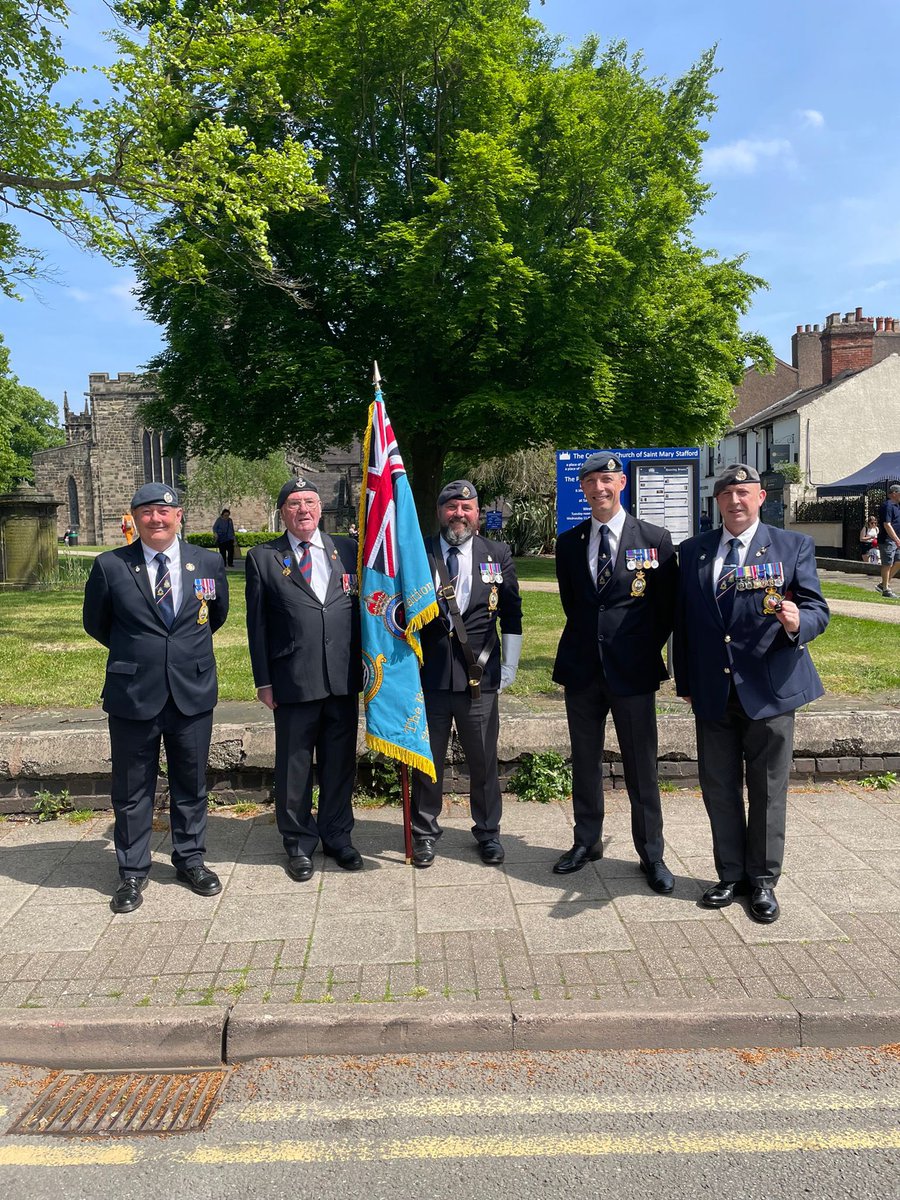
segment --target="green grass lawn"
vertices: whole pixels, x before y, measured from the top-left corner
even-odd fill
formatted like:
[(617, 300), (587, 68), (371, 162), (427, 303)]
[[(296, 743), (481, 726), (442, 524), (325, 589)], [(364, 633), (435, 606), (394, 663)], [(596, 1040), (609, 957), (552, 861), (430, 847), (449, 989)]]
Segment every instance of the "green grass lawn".
[[(73, 578), (68, 591), (7, 592), (0, 594), (0, 695), (3, 703), (31, 707), (97, 705), (107, 652), (84, 633), (81, 625), (82, 583)], [(812, 653), (828, 692), (851, 697), (875, 696), (900, 701), (900, 625), (834, 615), (827, 631), (813, 643)], [(550, 675), (563, 620), (557, 593), (524, 592), (523, 599), (525, 637), (519, 675), (509, 694), (523, 696), (557, 691)], [(246, 642), (243, 586), (237, 578), (232, 580), (230, 618), (214, 638), (222, 700), (250, 700), (255, 697)], [(551, 560), (522, 560), (542, 567)]]
[(898, 601), (883, 597), (875, 588), (875, 580), (874, 576), (868, 585), (858, 586), (835, 582), (823, 582), (821, 586), (822, 592), (826, 599), (839, 599), (865, 601), (885, 605), (896, 605)]

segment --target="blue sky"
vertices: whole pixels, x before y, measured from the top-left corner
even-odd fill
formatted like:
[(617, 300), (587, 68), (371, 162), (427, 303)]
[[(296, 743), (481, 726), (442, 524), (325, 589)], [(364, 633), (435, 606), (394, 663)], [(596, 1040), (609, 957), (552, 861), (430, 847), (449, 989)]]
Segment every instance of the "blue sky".
[[(718, 110), (710, 124), (703, 173), (716, 192), (696, 227), (696, 242), (726, 255), (747, 254), (747, 269), (769, 281), (769, 290), (760, 292), (744, 325), (767, 335), (778, 355), (790, 362), (790, 335), (798, 323), (822, 322), (828, 313), (862, 307), (867, 315), (900, 316), (900, 159), (896, 116), (900, 86), (895, 53), (900, 40), (900, 7), (892, 0), (875, 0), (856, 8), (831, 0), (758, 0), (748, 5), (720, 0), (635, 0), (630, 4), (568, 0), (548, 0), (533, 11), (550, 30), (576, 42), (595, 31), (603, 42), (624, 39), (632, 51), (642, 50), (648, 74), (675, 78), (716, 43)], [(21, 380), (60, 404), (64, 389), (79, 408), (89, 372), (136, 371), (160, 346), (160, 330), (142, 317), (132, 298), (130, 274), (74, 249), (58, 234), (35, 223), (24, 229), (25, 240), (43, 247), (58, 276), (20, 304), (0, 298), (0, 329), (12, 353), (12, 368)], [(102, 0), (74, 0), (67, 49), (69, 60), (86, 66), (107, 61), (110, 52), (99, 33), (112, 22)], [(91, 89), (82, 76), (76, 86)]]

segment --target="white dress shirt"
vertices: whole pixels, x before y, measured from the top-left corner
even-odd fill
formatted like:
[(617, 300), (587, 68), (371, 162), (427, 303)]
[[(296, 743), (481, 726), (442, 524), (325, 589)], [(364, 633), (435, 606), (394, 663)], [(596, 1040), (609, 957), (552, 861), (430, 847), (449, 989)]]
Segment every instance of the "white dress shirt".
[[(319, 602), (324, 604), (332, 572), (331, 564), (322, 538), (321, 531), (317, 528), (309, 539), (312, 570), (310, 585)], [(302, 552), (299, 540), (289, 530), (287, 534), (298, 568)]]
[[(626, 510), (620, 507), (607, 523), (611, 568), (615, 568), (620, 540), (626, 517)], [(591, 521), (591, 533), (588, 544), (588, 562), (591, 578), (596, 581), (597, 575), (597, 567), (600, 543), (600, 527), (602, 523), (592, 516)]]
[(722, 534), (713, 567), (713, 589), (715, 593), (723, 568), (725, 559), (729, 553), (731, 540), (737, 536), (740, 543), (738, 548), (739, 566), (744, 566), (750, 544), (757, 530), (760, 523), (758, 519), (753, 525), (739, 534), (731, 534), (723, 524)]
[[(169, 567), (173, 610), (177, 616), (182, 602), (183, 594), (181, 559), (181, 544), (177, 536), (170, 545), (161, 552), (166, 555)], [(156, 556), (158, 552), (141, 540), (141, 544), (151, 584), (155, 587), (159, 565), (156, 561)]]
[[(459, 551), (458, 560), (459, 573), (455, 587), (457, 604), (461, 613), (465, 613), (470, 602), (472, 585), (473, 557), (473, 546), (474, 538), (470, 537), (462, 544), (455, 548)], [(446, 564), (447, 554), (451, 545), (441, 536), (439, 540), (441, 553)], [(439, 576), (435, 573), (435, 585), (437, 589), (442, 586)]]

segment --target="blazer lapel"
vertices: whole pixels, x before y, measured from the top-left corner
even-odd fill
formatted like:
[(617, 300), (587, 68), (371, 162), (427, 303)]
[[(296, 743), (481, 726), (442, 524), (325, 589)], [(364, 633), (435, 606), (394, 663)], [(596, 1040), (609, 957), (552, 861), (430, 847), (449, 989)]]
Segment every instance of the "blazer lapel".
[(574, 577), (580, 584), (589, 601), (596, 601), (598, 595), (595, 580), (591, 578), (589, 559), (589, 545), (592, 529), (591, 519), (589, 518), (574, 528), (579, 532), (579, 536), (572, 542), (572, 552), (576, 558), (575, 565)]
[(165, 623), (162, 618), (157, 607), (154, 594), (155, 578), (155, 563), (148, 568), (145, 560), (142, 542), (138, 538), (127, 549), (126, 559), (128, 563), (131, 575), (147, 603), (161, 625), (165, 628)]
[[(288, 581), (302, 590), (309, 596), (318, 603), (318, 599), (310, 586), (303, 578), (286, 532), (285, 532), (273, 545), (273, 556), (277, 561), (279, 569)], [(285, 559), (289, 560), (286, 565)]]
[(717, 548), (722, 535), (719, 530), (713, 530), (703, 536), (703, 540), (699, 547), (697, 562), (698, 568), (698, 584), (702, 599), (717, 622), (724, 627), (719, 607), (715, 598), (713, 583), (713, 571)]
[(329, 603), (342, 589), (342, 564), (337, 550), (330, 536), (323, 532), (321, 536), (328, 560), (331, 569), (324, 603)]

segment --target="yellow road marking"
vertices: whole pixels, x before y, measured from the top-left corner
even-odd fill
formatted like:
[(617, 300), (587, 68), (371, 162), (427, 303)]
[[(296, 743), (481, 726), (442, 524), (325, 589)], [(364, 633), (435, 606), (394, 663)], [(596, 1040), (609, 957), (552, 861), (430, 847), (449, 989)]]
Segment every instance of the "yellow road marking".
[(182, 1162), (197, 1165), (245, 1164), (280, 1162), (326, 1163), (353, 1161), (437, 1160), (453, 1158), (533, 1158), (664, 1154), (687, 1155), (770, 1153), (778, 1152), (900, 1149), (900, 1128), (883, 1131), (858, 1130), (785, 1132), (763, 1131), (748, 1133), (729, 1132), (711, 1135), (586, 1135), (551, 1137), (426, 1137), (388, 1141), (359, 1140), (262, 1142), (203, 1147), (177, 1157)]
[(68, 1167), (102, 1165), (130, 1165), (139, 1161), (142, 1155), (133, 1147), (119, 1143), (113, 1146), (103, 1147), (95, 1145), (38, 1145), (15, 1143), (8, 1146), (0, 1145), (0, 1166)]
[[(239, 1112), (239, 1120), (248, 1123), (270, 1123), (280, 1121), (347, 1120), (351, 1121), (460, 1116), (499, 1117), (563, 1114), (621, 1115), (663, 1113), (745, 1112), (771, 1111), (773, 1106), (782, 1112), (860, 1111), (900, 1108), (900, 1088), (871, 1093), (774, 1093), (770, 1091), (753, 1093), (715, 1093), (657, 1096), (629, 1094), (616, 1096), (541, 1093), (524, 1096), (436, 1096), (358, 1104), (335, 1104), (326, 1102), (258, 1103), (249, 1104)], [(224, 1107), (215, 1118), (220, 1122), (233, 1115)]]

